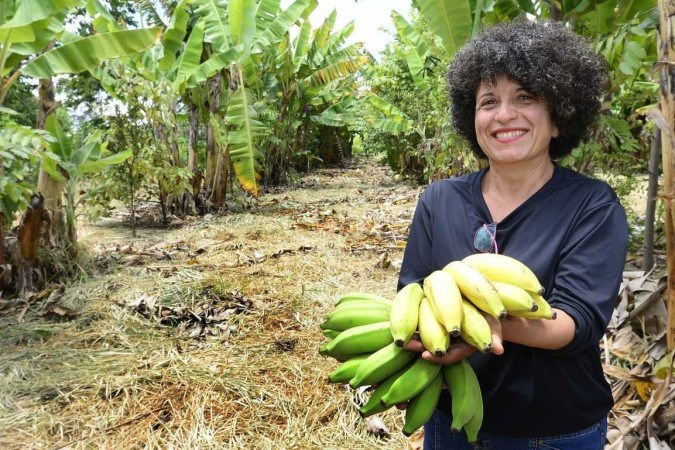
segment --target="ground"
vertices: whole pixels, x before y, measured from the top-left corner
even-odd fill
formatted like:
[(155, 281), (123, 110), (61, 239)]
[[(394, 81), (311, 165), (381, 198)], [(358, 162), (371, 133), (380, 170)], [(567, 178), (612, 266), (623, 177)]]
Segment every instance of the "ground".
[(420, 187), (394, 181), (391, 173), (383, 167), (356, 161), (346, 169), (317, 171), (301, 178), (295, 185), (263, 194), (258, 200), (247, 200), (240, 212), (175, 222), (172, 229), (141, 228), (135, 240), (118, 216), (81, 229), (80, 240), (92, 255), (100, 274), (73, 284), (56, 285), (31, 300), (25, 313), (19, 308), (0, 317), (0, 379), (0, 448), (267, 448), (402, 449), (409, 443), (400, 433), (401, 413), (393, 409), (380, 417), (390, 432), (383, 437), (368, 431), (367, 423), (357, 412), (358, 397), (342, 385), (328, 384), (327, 375), (338, 366), (336, 361), (318, 355), (318, 347), (326, 340), (318, 326), (339, 296), (349, 291), (368, 291), (391, 297), (394, 292), (405, 237)]
[[(370, 422), (360, 417), (356, 407), (365, 397), (326, 379), (338, 363), (317, 353), (326, 339), (318, 327), (340, 295), (358, 290), (393, 297), (398, 271), (412, 214), (423, 187), (407, 183), (371, 160), (356, 159), (346, 168), (314, 171), (285, 187), (264, 192), (258, 199), (238, 199), (227, 214), (175, 220), (170, 228), (142, 227), (134, 239), (123, 214), (80, 228), (80, 238), (94, 272), (84, 271), (79, 281), (54, 282), (22, 304), (0, 310), (0, 449), (162, 448), (183, 449), (416, 449), (419, 434), (408, 440), (400, 433), (403, 413), (393, 408)], [(624, 399), (615, 416), (627, 419), (638, 401), (629, 381), (616, 393)], [(641, 349), (641, 344), (628, 330), (623, 340)], [(626, 369), (613, 368), (615, 379), (629, 379)], [(623, 361), (635, 361), (633, 350), (623, 352)], [(619, 347), (607, 345), (606, 363)]]

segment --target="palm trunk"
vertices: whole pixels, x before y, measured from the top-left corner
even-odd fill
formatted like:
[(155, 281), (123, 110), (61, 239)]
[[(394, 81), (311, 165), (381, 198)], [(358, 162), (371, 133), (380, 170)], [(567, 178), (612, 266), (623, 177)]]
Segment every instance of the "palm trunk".
[(659, 0), (658, 5), (660, 18), (659, 33), (659, 61), (664, 62), (659, 65), (660, 69), (660, 111), (669, 129), (661, 129), (662, 147), (663, 176), (664, 180), (663, 193), (665, 209), (664, 219), (666, 232), (667, 252), (667, 308), (668, 312), (667, 325), (667, 346), (671, 352), (675, 347), (675, 210), (673, 206), (673, 199), (675, 195), (674, 175), (675, 169), (675, 159), (673, 153), (673, 137), (675, 133), (675, 94), (671, 88), (675, 82), (675, 67), (666, 62), (675, 60), (675, 47), (673, 43), (675, 38), (675, 8), (669, 0)]

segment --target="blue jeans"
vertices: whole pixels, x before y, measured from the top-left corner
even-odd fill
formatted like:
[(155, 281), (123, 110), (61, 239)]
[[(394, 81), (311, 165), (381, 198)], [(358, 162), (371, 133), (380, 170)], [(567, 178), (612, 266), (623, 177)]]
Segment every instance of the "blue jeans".
[(531, 438), (519, 438), (480, 432), (476, 443), (472, 444), (468, 443), (465, 432), (451, 433), (450, 428), (451, 422), (447, 416), (437, 409), (424, 428), (424, 450), (603, 450), (605, 445), (607, 426), (606, 418), (588, 428), (576, 432), (555, 436)]

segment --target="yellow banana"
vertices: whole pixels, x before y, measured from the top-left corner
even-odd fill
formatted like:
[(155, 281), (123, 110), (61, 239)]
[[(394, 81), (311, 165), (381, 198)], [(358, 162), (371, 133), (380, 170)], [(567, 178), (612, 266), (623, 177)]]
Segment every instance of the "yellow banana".
[(330, 374), (328, 378), (330, 382), (335, 383), (347, 383), (354, 375), (362, 362), (368, 358), (372, 354), (363, 354), (352, 357), (347, 360), (343, 362)]
[(390, 408), (392, 406), (386, 406), (380, 401), (382, 396), (387, 392), (392, 385), (408, 368), (405, 368), (400, 370), (396, 373), (388, 377), (375, 387), (366, 403), (359, 408), (359, 413), (363, 418), (383, 412)]
[(436, 376), (440, 371), (442, 365), (418, 357), (413, 364), (408, 367), (404, 373), (400, 375), (385, 394), (380, 399), (384, 406), (388, 407), (408, 401), (421, 392)]
[(490, 281), (480, 272), (462, 261), (452, 261), (443, 268), (443, 271), (451, 274), (455, 280), (459, 288), (460, 292), (478, 308), (496, 318), (501, 319), (506, 316), (506, 311), (496, 290)]
[(535, 274), (522, 262), (512, 257), (503, 254), (487, 253), (477, 253), (465, 257), (462, 261), (478, 270), (486, 276), (490, 281), (498, 281), (516, 285), (528, 291), (542, 294), (544, 290)]
[(422, 287), (417, 283), (412, 283), (403, 287), (395, 296), (392, 301), (390, 317), (391, 331), (395, 343), (400, 347), (405, 346), (416, 331), (418, 323), (418, 319), (419, 305), (424, 294)]
[(466, 360), (463, 359), (458, 362), (448, 366), (444, 366), (442, 373), (445, 381), (449, 388), (452, 400), (451, 406), (452, 410), (452, 416), (451, 431), (458, 432), (468, 423), (475, 414), (477, 405), (479, 399), (476, 396), (476, 391), (480, 392), (480, 388), (474, 370)]
[(535, 293), (529, 292), (534, 301), (538, 308), (534, 311), (519, 311), (508, 313), (512, 315), (529, 319), (541, 319), (552, 320), (556, 318), (557, 314), (551, 307), (547, 301), (540, 295)]
[(437, 356), (444, 356), (450, 345), (450, 336), (445, 328), (439, 321), (433, 311), (428, 298), (424, 297), (421, 301), (419, 307), (419, 316), (418, 327), (420, 339), (424, 347), (429, 351)]
[(354, 372), (353, 376), (349, 381), (350, 387), (355, 388), (362, 386), (377, 384), (389, 376), (395, 373), (407, 365), (419, 355), (417, 353), (398, 347), (394, 342), (373, 353), (359, 365), (358, 369)]
[(447, 272), (438, 270), (433, 272), (425, 278), (423, 282), (424, 294), (429, 299), (432, 308), (438, 320), (454, 338), (460, 335), (462, 314), (461, 301), (461, 294), (455, 279)]
[(335, 302), (335, 306), (354, 301), (367, 301), (375, 303), (387, 305), (391, 306), (391, 300), (382, 296), (373, 293), (361, 292), (349, 292), (339, 297), (337, 301)]
[(489, 324), (485, 318), (472, 304), (463, 299), (463, 306), (464, 310), (462, 324), (461, 337), (464, 341), (480, 350), (481, 352), (488, 353), (492, 351), (492, 333)]
[(388, 321), (390, 316), (389, 309), (379, 306), (365, 305), (367, 306), (341, 306), (332, 311), (320, 325), (321, 329), (331, 329), (339, 331), (343, 331), (356, 326), (370, 324), (378, 322)]
[(393, 341), (390, 330), (390, 325), (388, 321), (381, 322), (353, 327), (342, 332), (336, 337), (320, 347), (319, 354), (326, 356), (330, 356), (339, 359), (364, 353), (374, 352), (389, 344)]
[(424, 425), (431, 418), (440, 397), (443, 381), (443, 376), (439, 373), (429, 385), (420, 393), (411, 400), (407, 406), (402, 431), (405, 436), (409, 437), (418, 429)]
[(513, 284), (496, 281), (491, 281), (498, 293), (502, 302), (508, 313), (516, 311), (536, 311), (538, 307), (529, 292)]

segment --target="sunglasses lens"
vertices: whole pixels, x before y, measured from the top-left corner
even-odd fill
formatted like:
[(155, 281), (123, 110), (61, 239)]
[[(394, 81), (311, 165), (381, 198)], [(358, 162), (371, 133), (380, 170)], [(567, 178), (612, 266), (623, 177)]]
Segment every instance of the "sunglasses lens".
[(477, 230), (474, 237), (474, 246), (477, 251), (482, 252), (490, 252), (494, 248), (495, 242), (495, 236), (496, 228), (495, 224), (490, 224), (488, 225), (484, 225)]

